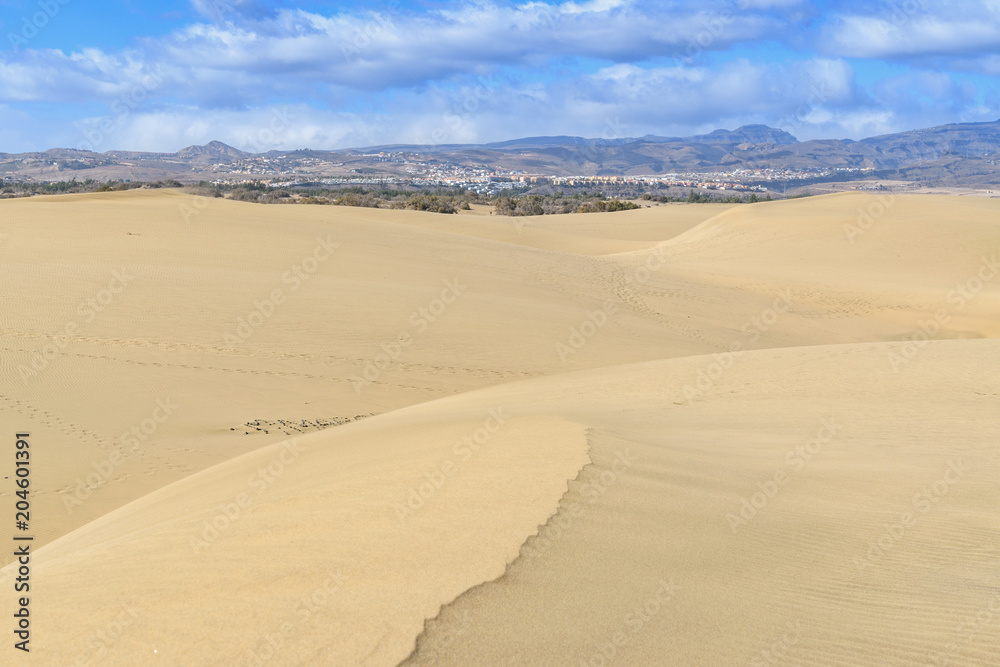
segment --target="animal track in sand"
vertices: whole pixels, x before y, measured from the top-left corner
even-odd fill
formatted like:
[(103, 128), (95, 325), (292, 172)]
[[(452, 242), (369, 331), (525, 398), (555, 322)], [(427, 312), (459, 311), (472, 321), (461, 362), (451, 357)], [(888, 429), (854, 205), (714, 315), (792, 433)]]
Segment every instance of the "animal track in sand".
[(83, 427), (51, 414), (36, 407), (27, 401), (0, 394), (0, 410), (5, 408), (17, 412), (38, 424), (48, 427), (68, 435), (89, 441), (102, 449), (107, 449), (111, 446), (105, 439)]

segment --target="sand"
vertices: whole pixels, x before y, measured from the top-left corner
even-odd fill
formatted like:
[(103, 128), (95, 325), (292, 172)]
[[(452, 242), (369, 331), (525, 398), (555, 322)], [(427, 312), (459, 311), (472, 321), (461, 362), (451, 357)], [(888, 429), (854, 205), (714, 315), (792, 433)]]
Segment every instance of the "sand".
[[(14, 432), (32, 433), (32, 656), (38, 664), (290, 665), (503, 664), (991, 665), (1000, 662), (1000, 497), (995, 490), (1000, 468), (1000, 318), (1000, 203), (982, 198), (848, 194), (739, 206), (670, 205), (626, 212), (521, 219), (311, 206), (262, 206), (152, 190), (1, 201), (5, 311), (0, 327), (0, 419), (12, 462)], [(13, 614), (12, 567), (0, 570), (0, 613)], [(11, 520), (0, 537), (11, 545)]]

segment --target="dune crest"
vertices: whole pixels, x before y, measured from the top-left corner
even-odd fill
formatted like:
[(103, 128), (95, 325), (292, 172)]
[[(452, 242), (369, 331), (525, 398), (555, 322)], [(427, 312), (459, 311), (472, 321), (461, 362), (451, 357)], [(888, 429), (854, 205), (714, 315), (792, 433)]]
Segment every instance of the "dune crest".
[[(54, 664), (68, 664), (81, 657), (119, 664), (144, 664), (152, 659), (184, 665), (253, 664), (391, 664), (406, 656), (424, 620), (468, 588), (499, 575), (528, 536), (553, 513), (570, 480), (588, 460), (582, 427), (558, 418), (509, 416), (502, 405), (486, 401), (461, 413), (436, 409), (412, 411), (404, 418), (387, 415), (332, 431), (310, 434), (265, 447), (199, 473), (139, 499), (38, 550), (33, 558), (35, 576), (45, 584), (33, 603), (46, 612), (36, 620), (37, 650)], [(126, 633), (99, 655), (87, 648), (123, 610), (102, 609), (109, 586), (127, 592), (127, 609), (136, 611)], [(95, 612), (79, 619), (81, 605)]]

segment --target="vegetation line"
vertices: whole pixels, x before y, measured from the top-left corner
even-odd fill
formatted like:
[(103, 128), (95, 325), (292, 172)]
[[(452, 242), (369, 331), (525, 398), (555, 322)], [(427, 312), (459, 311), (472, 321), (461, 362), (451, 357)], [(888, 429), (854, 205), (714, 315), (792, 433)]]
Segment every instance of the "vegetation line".
[(0, 199), (43, 195), (119, 191), (138, 189), (183, 188), (196, 195), (265, 204), (291, 204), (326, 205), (415, 210), (451, 214), (471, 209), (473, 205), (493, 205), (495, 214), (509, 216), (534, 216), (552, 214), (614, 212), (643, 208), (643, 202), (728, 203), (753, 203), (771, 200), (770, 194), (762, 199), (755, 195), (725, 195), (691, 191), (685, 196), (626, 193), (633, 196), (617, 197), (600, 192), (581, 191), (568, 194), (561, 191), (540, 194), (512, 191), (494, 195), (487, 195), (456, 188), (410, 190), (372, 189), (361, 187), (322, 188), (307, 185), (276, 187), (265, 181), (254, 181), (237, 184), (218, 184), (205, 181), (193, 186), (186, 186), (175, 180), (151, 181), (99, 181), (89, 179), (42, 183), (5, 183), (0, 191)]

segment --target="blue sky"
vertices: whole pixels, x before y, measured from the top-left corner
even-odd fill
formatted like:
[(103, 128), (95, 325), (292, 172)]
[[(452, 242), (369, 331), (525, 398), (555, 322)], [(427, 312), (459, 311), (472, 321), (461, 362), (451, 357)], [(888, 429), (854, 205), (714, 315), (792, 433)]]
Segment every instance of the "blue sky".
[(0, 152), (16, 152), (57, 147), (171, 151), (216, 139), (246, 150), (349, 147), (391, 143), (449, 143), (484, 142), (549, 133), (608, 138), (651, 134), (680, 136), (760, 122), (787, 130), (799, 138), (857, 138), (947, 123), (998, 120), (1000, 113), (1000, 0), (716, 0), (649, 2), (629, 0), (426, 2), (299, 2), (252, 0), (112, 0), (98, 3), (75, 0), (0, 0)]

